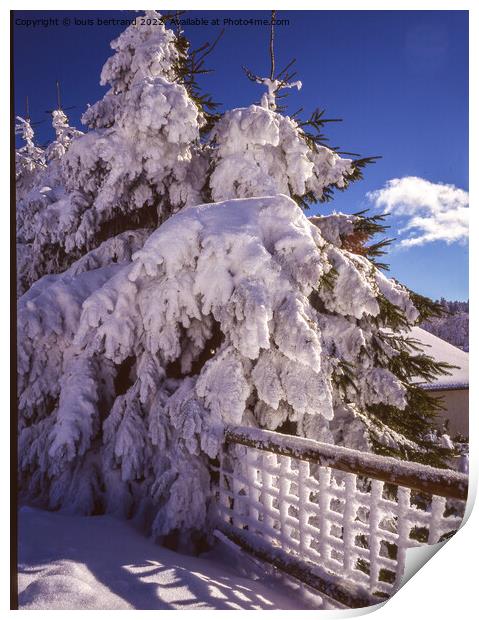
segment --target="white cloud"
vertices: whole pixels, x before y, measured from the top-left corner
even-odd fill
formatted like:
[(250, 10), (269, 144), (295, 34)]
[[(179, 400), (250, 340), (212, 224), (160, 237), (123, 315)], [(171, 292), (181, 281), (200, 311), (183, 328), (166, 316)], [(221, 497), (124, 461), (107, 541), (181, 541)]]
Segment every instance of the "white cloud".
[(400, 218), (399, 238), (399, 246), (408, 247), (420, 245), (435, 241), (443, 241), (449, 244), (457, 242), (465, 242), (468, 237), (469, 196), (468, 192), (455, 186), (441, 183), (433, 183), (425, 179), (417, 177), (405, 177), (389, 180), (382, 189), (367, 193), (367, 198), (377, 207), (383, 209), (384, 213), (390, 213)]

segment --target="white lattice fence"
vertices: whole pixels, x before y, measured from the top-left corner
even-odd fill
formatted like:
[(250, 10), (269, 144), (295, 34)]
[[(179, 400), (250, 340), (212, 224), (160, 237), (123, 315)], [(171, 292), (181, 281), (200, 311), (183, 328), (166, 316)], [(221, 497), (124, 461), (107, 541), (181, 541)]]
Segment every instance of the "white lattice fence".
[(462, 520), (467, 492), (467, 477), (458, 473), (404, 462), (312, 441), (249, 428), (236, 428), (228, 430), (218, 472), (217, 505), (220, 529), (255, 554), (269, 560), (313, 585), (327, 590), (329, 594), (349, 606), (363, 606), (389, 596), (397, 589), (404, 570), (406, 550), (413, 546), (437, 543), (457, 530)]

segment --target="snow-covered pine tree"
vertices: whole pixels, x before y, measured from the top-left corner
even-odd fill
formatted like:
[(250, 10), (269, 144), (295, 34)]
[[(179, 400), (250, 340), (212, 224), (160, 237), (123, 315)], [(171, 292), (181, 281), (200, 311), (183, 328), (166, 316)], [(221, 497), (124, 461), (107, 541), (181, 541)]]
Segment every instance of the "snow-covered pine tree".
[[(258, 104), (226, 112), (213, 129), (214, 148), (209, 178), (209, 188), (213, 199), (244, 198), (282, 193), (289, 196), (302, 208), (307, 208), (310, 203), (331, 200), (333, 190), (345, 190), (349, 183), (361, 179), (363, 167), (375, 162), (378, 157), (363, 157), (353, 160), (343, 159), (337, 150), (327, 147), (323, 129), (327, 123), (340, 120), (324, 118), (324, 111), (316, 110), (305, 122), (295, 114), (291, 117), (286, 116), (281, 101), (288, 94), (283, 91), (303, 86), (292, 71), (294, 59), (283, 70), (276, 72), (274, 45), (274, 29), (272, 25), (270, 39), (270, 73), (268, 77), (259, 77), (244, 66), (247, 78), (267, 88)], [(439, 305), (394, 283), (410, 300), (416, 309), (418, 318), (412, 319), (397, 300), (389, 299), (378, 288), (377, 295), (379, 313), (373, 320), (375, 337), (363, 345), (357, 362), (343, 358), (335, 376), (343, 392), (341, 400), (357, 404), (355, 418), (363, 416), (361, 426), (369, 428), (366, 448), (382, 453), (436, 465), (444, 465), (450, 453), (432, 430), (434, 416), (441, 410), (441, 401), (422, 389), (418, 383), (427, 382), (447, 371), (447, 364), (437, 363), (422, 350), (419, 343), (408, 337), (407, 332), (411, 325), (443, 314)], [(370, 243), (373, 237), (386, 231), (382, 216), (368, 217), (364, 211), (352, 216), (335, 215), (309, 218), (321, 230), (323, 237), (350, 254), (368, 258), (371, 263), (369, 269), (387, 270), (387, 265), (377, 261), (390, 243), (389, 238)], [(373, 366), (385, 367), (406, 384), (405, 407), (390, 404), (380, 397), (378, 404), (366, 403), (363, 399), (364, 390), (356, 383), (366, 356), (371, 356)], [(330, 319), (328, 306), (314, 292), (310, 300), (313, 307)], [(344, 440), (341, 430), (327, 437), (334, 442), (355, 445), (351, 439)], [(325, 284), (332, 287), (338, 272), (334, 265), (325, 277)], [(386, 343), (387, 354), (377, 343), (378, 339)], [(346, 428), (349, 424), (344, 420), (340, 423)], [(288, 426), (293, 433), (299, 429)], [(378, 272), (376, 277), (385, 280)]]
[[(67, 202), (62, 169), (63, 158), (73, 141), (84, 134), (69, 125), (69, 119), (61, 108), (58, 93), (58, 107), (51, 111), (52, 125), (55, 132), (55, 138), (41, 154), (41, 159), (27, 185), (17, 178), (16, 189), (17, 219), (16, 223), (17, 241), (17, 291), (19, 296), (26, 291), (32, 282), (47, 273), (52, 273), (63, 270), (68, 263), (65, 259), (65, 252), (54, 246), (52, 239), (57, 233), (56, 227), (60, 222)], [(19, 170), (17, 158), (17, 176)], [(59, 88), (57, 82), (57, 94)]]
[(60, 108), (51, 111), (52, 121), (52, 126), (55, 131), (55, 138), (48, 146), (46, 150), (46, 157), (48, 162), (62, 159), (67, 152), (74, 140), (84, 135), (82, 132), (71, 126), (70, 126), (68, 117), (62, 109)]
[[(324, 441), (441, 465), (449, 452), (435, 443), (430, 417), (436, 405), (417, 384), (445, 369), (421, 352), (407, 336), (408, 327), (427, 317), (436, 307), (385, 276), (374, 262), (386, 245), (367, 241), (383, 227), (376, 217), (334, 215), (307, 219), (300, 206), (311, 193), (320, 200), (331, 187), (346, 185), (361, 169), (322, 145), (309, 146), (297, 125), (270, 108), (274, 90), (269, 89), (264, 104), (251, 111), (256, 120), (256, 135), (243, 127), (253, 142), (286, 119), (293, 147), (291, 157), (271, 139), (253, 150), (243, 138), (235, 109), (213, 127), (212, 160), (208, 182), (211, 193), (222, 189), (214, 174), (219, 167), (226, 185), (228, 174), (237, 181), (229, 186), (226, 201), (185, 207), (165, 221), (151, 234), (143, 229), (111, 237), (77, 261), (65, 273), (43, 277), (21, 298), (19, 307), (20, 473), (24, 495), (45, 505), (87, 513), (110, 512), (136, 518), (157, 537), (177, 533), (180, 538), (207, 527), (207, 507), (211, 495), (209, 461), (217, 456), (225, 424), (243, 424), (285, 431)], [(270, 167), (272, 185), (266, 186), (263, 162), (278, 159), (277, 171)], [(230, 159), (219, 136), (228, 134), (236, 151)], [(131, 66), (131, 49), (126, 46), (118, 62), (118, 67)], [(259, 151), (259, 176), (252, 173), (251, 159)], [(282, 193), (298, 176), (302, 185)], [(170, 186), (164, 202), (172, 208)], [(169, 180), (174, 188), (179, 179), (172, 173)], [(145, 47), (139, 57), (151, 58)]]
[(21, 295), (26, 289), (29, 283), (25, 276), (29, 269), (29, 262), (31, 258), (31, 245), (25, 242), (24, 235), (20, 232), (23, 227), (23, 221), (26, 210), (25, 202), (29, 203), (28, 195), (38, 183), (38, 178), (46, 167), (46, 160), (45, 151), (34, 143), (34, 132), (29, 113), (28, 96), (26, 102), (26, 112), (25, 117), (16, 116), (15, 134), (21, 136), (25, 144), (15, 150), (15, 170), (16, 174), (15, 185), (15, 193), (17, 208), (16, 214), (17, 238), (17, 296)]
[(339, 120), (325, 118), (323, 111), (315, 110), (308, 120), (299, 120), (298, 115), (302, 109), (290, 117), (282, 113), (284, 109), (279, 103), (293, 87), (301, 90), (302, 82), (293, 80), (296, 74), (292, 70), (293, 60), (283, 70), (276, 72), (272, 32), (270, 41), (271, 69), (269, 77), (259, 77), (244, 67), (247, 77), (266, 88), (258, 104), (226, 112), (213, 127), (211, 134), (213, 145), (208, 181), (209, 196), (215, 201), (237, 198), (283, 194), (291, 197), (304, 209), (310, 204), (331, 199), (333, 189), (345, 190), (349, 183), (362, 177), (362, 169), (377, 158), (344, 159), (333, 149), (327, 147), (322, 130), (327, 123)]
[(165, 27), (162, 18), (152, 10), (145, 15), (151, 25), (132, 25), (113, 42), (114, 55), (106, 62), (101, 75), (101, 85), (109, 84), (110, 88), (102, 100), (89, 108), (83, 116), (83, 121), (92, 131), (72, 149), (66, 162), (70, 191), (83, 191), (89, 204), (72, 230), (77, 247), (88, 249), (115, 234), (137, 227), (154, 227), (183, 206), (200, 202), (200, 193), (206, 166), (196, 146), (199, 139), (199, 130), (204, 121), (202, 113), (178, 78), (186, 60), (173, 30)]
[(90, 130), (84, 135), (73, 137), (62, 110), (53, 111), (57, 140), (48, 148), (49, 162), (61, 158), (61, 186), (64, 191), (39, 212), (28, 210), (33, 255), (28, 279), (30, 283), (42, 275), (62, 271), (87, 252), (119, 234), (132, 230), (147, 229), (151, 231), (168, 216), (186, 205), (199, 203), (207, 165), (199, 140), (202, 129), (214, 118), (214, 102), (199, 90), (196, 79), (205, 56), (212, 48), (192, 52), (184, 35), (166, 27), (164, 18), (154, 11), (147, 11), (143, 24), (133, 24), (112, 43), (114, 54), (104, 65), (101, 75), (101, 84), (110, 86), (103, 99), (87, 109), (82, 118)]
[(34, 132), (28, 112), (28, 97), (27, 99), (27, 113), (24, 118), (19, 116), (16, 117), (15, 134), (20, 135), (25, 144), (18, 148), (15, 152), (16, 186), (16, 192), (17, 200), (21, 200), (24, 194), (30, 190), (35, 183), (36, 174), (45, 167), (45, 151), (34, 143)]

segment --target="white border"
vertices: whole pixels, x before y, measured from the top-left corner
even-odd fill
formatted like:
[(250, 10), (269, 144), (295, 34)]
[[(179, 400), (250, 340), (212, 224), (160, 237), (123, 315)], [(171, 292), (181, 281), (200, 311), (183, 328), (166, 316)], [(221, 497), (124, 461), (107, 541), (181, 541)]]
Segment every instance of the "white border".
[[(412, 617), (452, 618), (476, 607), (477, 575), (476, 566), (479, 547), (476, 541), (479, 537), (479, 510), (475, 508), (464, 528), (440, 550), (438, 554), (389, 601), (374, 613), (377, 620)], [(7, 396), (9, 392), (9, 311), (7, 307), (9, 270), (9, 186), (9, 99), (6, 95), (10, 78), (9, 57), (10, 10), (98, 10), (133, 9), (130, 1), (100, 2), (85, 0), (77, 7), (56, 1), (44, 1), (41, 7), (34, 1), (17, 2), (5, 0), (0, 11), (0, 38), (2, 51), (0, 67), (0, 82), (3, 94), (0, 100), (1, 117), (0, 129), (1, 159), (2, 217), (0, 250), (1, 282), (4, 295), (0, 308), (0, 319), (2, 352), (0, 374), (5, 405), (8, 411)], [(248, 0), (228, 2), (191, 0), (187, 2), (164, 2), (162, 9), (256, 10), (275, 9), (282, 10), (470, 10), (470, 110), (479, 110), (479, 101), (477, 95), (479, 12), (472, 1), (408, 1), (384, 3), (372, 0), (360, 2), (337, 0), (318, 3), (280, 0), (263, 2)], [(5, 506), (1, 512), (2, 560), (0, 586), (1, 608), (6, 611), (9, 606), (9, 567), (7, 550), (10, 543), (8, 522), (9, 514)], [(471, 380), (471, 412), (470, 427), (473, 440), (471, 446), (471, 488), (475, 496), (479, 465), (477, 445), (479, 431), (477, 391)], [(471, 222), (470, 265), (479, 265), (477, 230), (476, 180), (473, 173), (470, 177)], [(9, 439), (6, 410), (3, 414), (4, 423), (0, 453), (0, 470), (3, 475), (2, 496), (7, 504), (9, 481)], [(321, 619), (329, 617), (339, 618), (364, 615), (359, 612), (297, 611), (294, 615), (318, 614)], [(470, 331), (471, 337), (471, 377), (475, 376), (478, 333), (475, 322), (471, 321)], [(470, 156), (470, 171), (474, 171), (477, 160), (477, 141), (471, 139)], [(477, 285), (470, 281), (471, 317), (476, 311)], [(479, 135), (476, 117), (470, 113), (470, 137)], [(183, 615), (190, 614), (198, 620), (212, 611), (176, 612)], [(266, 611), (262, 614), (286, 615), (285, 611)], [(92, 613), (104, 618), (105, 611), (95, 609)], [(38, 613), (49, 616), (52, 612), (20, 612), (15, 613)], [(255, 612), (243, 611), (242, 615)], [(78, 614), (82, 611), (68, 612)]]

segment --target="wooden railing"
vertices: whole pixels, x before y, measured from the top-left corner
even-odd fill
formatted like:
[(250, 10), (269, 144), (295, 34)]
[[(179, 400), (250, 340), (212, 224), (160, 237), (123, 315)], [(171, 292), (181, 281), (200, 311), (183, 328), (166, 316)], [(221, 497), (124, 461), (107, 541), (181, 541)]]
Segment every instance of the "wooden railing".
[(259, 559), (267, 561), (348, 607), (361, 607), (374, 604), (390, 596), (399, 586), (404, 570), (407, 549), (414, 546), (437, 543), (452, 535), (460, 526), (467, 496), (467, 476), (453, 471), (434, 468), (268, 431), (244, 427), (227, 428), (219, 466), (216, 493), (219, 529), (227, 536)]

